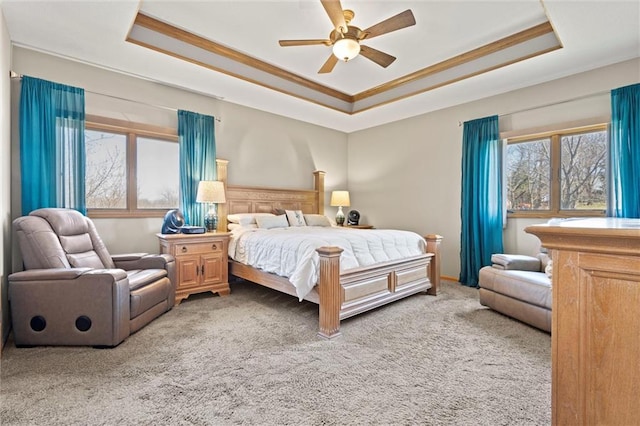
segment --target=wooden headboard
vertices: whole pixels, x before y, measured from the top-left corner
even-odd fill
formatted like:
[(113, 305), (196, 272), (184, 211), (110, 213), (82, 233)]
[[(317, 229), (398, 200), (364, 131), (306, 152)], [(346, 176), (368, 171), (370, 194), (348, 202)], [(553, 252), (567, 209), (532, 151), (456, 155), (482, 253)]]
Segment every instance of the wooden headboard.
[(226, 194), (226, 204), (218, 204), (218, 231), (223, 232), (227, 231), (227, 215), (237, 213), (271, 213), (274, 209), (301, 210), (305, 213), (312, 214), (324, 214), (324, 181), (325, 171), (314, 171), (314, 190), (301, 190), (243, 186), (227, 185), (227, 170), (228, 160), (216, 159), (217, 180), (224, 182)]

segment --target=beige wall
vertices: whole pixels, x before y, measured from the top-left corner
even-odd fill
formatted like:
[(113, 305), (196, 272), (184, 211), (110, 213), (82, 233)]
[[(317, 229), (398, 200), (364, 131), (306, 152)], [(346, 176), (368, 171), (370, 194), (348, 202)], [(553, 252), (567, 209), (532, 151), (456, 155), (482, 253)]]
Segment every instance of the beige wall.
[[(443, 275), (457, 278), (459, 274), (460, 229), (461, 157), (462, 128), (458, 123), (495, 114), (501, 115), (500, 124), (501, 132), (510, 135), (596, 122), (608, 121), (610, 116), (609, 91), (614, 88), (639, 82), (640, 76), (640, 59), (626, 62), (462, 105), (350, 134), (348, 148), (348, 186), (351, 194), (352, 208), (360, 211), (364, 222), (380, 227), (396, 227), (409, 229), (422, 234), (435, 233), (443, 235)], [(537, 238), (524, 233), (524, 226), (544, 221), (540, 220), (509, 220), (505, 232), (505, 251), (521, 253), (535, 253), (539, 244)]]
[[(216, 123), (216, 139), (217, 157), (229, 160), (229, 182), (233, 184), (290, 188), (313, 188), (313, 170), (325, 170), (327, 195), (332, 189), (347, 187), (347, 135), (341, 132), (309, 124), (208, 97), (21, 48), (13, 48), (13, 69), (19, 73), (84, 88), (86, 92), (86, 112), (119, 119), (177, 128), (177, 108), (215, 116), (222, 121)], [(112, 254), (133, 251), (158, 252), (158, 244), (155, 235), (161, 229), (161, 218), (120, 220), (96, 219), (96, 226)], [(328, 196), (326, 210), (330, 215), (335, 209), (328, 206)]]
[(3, 13), (0, 8), (0, 280), (2, 323), (0, 338), (3, 342), (9, 331), (9, 322), (6, 292), (7, 288), (7, 276), (10, 272), (11, 245), (10, 182), (10, 104), (10, 83), (9, 72), (11, 67), (10, 46), (10, 40)]
[[(495, 114), (500, 114), (501, 133), (511, 135), (609, 120), (609, 90), (637, 82), (640, 74), (640, 60), (634, 60), (385, 125), (347, 135), (343, 133), (124, 75), (19, 48), (13, 48), (13, 69), (21, 73), (81, 87), (87, 90), (87, 112), (154, 124), (177, 126), (175, 110), (158, 107), (180, 108), (213, 115), (223, 120), (215, 125), (218, 157), (230, 160), (229, 179), (234, 184), (307, 188), (312, 186), (311, 170), (320, 169), (327, 172), (327, 204), (332, 189), (350, 189), (352, 205), (346, 210), (357, 209), (362, 213), (362, 222), (372, 224), (379, 228), (392, 227), (412, 230), (422, 234), (439, 233), (445, 237), (443, 245), (443, 274), (452, 277), (459, 275), (461, 126), (460, 122)], [(160, 219), (102, 220), (95, 221), (111, 252), (134, 251), (158, 251), (154, 235), (160, 227)], [(505, 229), (505, 250), (529, 254), (537, 249), (538, 240), (522, 231), (532, 221), (510, 220)], [(326, 215), (333, 216), (336, 210), (326, 205)], [(133, 103), (111, 97), (134, 99)]]

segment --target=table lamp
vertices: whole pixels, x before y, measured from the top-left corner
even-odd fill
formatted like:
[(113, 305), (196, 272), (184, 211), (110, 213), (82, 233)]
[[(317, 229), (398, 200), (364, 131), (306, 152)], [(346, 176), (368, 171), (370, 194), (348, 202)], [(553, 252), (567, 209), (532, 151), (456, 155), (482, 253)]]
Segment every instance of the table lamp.
[(349, 191), (333, 191), (331, 197), (330, 206), (338, 206), (338, 211), (336, 215), (336, 225), (343, 226), (345, 220), (345, 216), (342, 207), (346, 207), (350, 206)]
[(217, 229), (218, 220), (217, 211), (217, 204), (226, 202), (224, 186), (223, 182), (219, 181), (200, 181), (198, 185), (196, 200), (196, 202), (202, 203), (206, 203), (210, 206), (205, 216), (205, 227), (208, 232), (215, 232)]

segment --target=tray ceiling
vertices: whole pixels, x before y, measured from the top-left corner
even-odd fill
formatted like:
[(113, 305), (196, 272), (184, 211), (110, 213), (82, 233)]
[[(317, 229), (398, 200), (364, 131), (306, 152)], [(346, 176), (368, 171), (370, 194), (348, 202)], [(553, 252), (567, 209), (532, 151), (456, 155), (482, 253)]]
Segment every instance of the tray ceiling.
[(347, 132), (358, 130), (543, 82), (640, 56), (640, 1), (521, 0), (517, 1), (448, 0), (434, 1), (342, 1), (342, 6), (356, 12), (351, 24), (364, 28), (411, 8), (417, 24), (367, 41), (368, 45), (398, 58), (386, 69), (362, 57), (338, 63), (331, 74), (316, 73), (332, 50), (327, 46), (280, 47), (277, 40), (326, 38), (333, 27), (319, 0), (155, 1), (51, 1), (5, 0), (0, 3), (14, 45), (34, 49), (216, 97), (232, 102)]

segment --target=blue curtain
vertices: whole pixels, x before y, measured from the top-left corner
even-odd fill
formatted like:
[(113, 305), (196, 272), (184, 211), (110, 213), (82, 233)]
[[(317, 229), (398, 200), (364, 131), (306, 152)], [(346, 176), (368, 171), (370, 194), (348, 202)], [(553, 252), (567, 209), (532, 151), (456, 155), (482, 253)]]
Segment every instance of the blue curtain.
[(640, 218), (640, 83), (611, 90), (611, 107), (612, 113), (610, 137), (610, 192), (609, 215), (614, 217), (635, 218)]
[(461, 269), (459, 281), (466, 286), (477, 287), (480, 268), (490, 264), (491, 254), (503, 252), (502, 229), (503, 219), (502, 184), (502, 145), (499, 135), (498, 116), (492, 116), (464, 123), (462, 154), (461, 239)]
[(40, 79), (24, 76), (21, 82), (20, 111), (20, 147), (21, 171), (22, 214), (27, 214), (33, 210), (46, 207), (61, 207), (72, 208), (86, 214), (85, 191), (85, 151), (84, 138), (85, 116), (84, 90)]
[(196, 198), (198, 185), (201, 180), (216, 180), (216, 154), (214, 128), (214, 117), (187, 111), (178, 110), (178, 124), (180, 167), (180, 189), (181, 193), (180, 208), (184, 216), (186, 225), (203, 226), (207, 206), (195, 202)]

